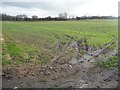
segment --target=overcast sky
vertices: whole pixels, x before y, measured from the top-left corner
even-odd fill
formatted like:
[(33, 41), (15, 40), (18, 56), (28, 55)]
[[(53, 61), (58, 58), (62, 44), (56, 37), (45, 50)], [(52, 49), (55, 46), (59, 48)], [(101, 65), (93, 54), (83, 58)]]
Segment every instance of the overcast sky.
[(58, 14), (62, 12), (66, 12), (70, 14), (73, 14), (77, 16), (90, 15), (88, 16), (97, 15), (101, 15), (99, 16), (105, 15), (105, 16), (107, 15), (118, 16), (118, 1), (120, 0), (2, 0), (2, 8), (0, 8), (0, 12), (15, 16), (16, 15), (21, 14), (25, 14), (29, 16), (30, 18), (33, 15), (38, 15), (36, 16), (43, 17), (50, 16), (54, 17), (58, 16)]

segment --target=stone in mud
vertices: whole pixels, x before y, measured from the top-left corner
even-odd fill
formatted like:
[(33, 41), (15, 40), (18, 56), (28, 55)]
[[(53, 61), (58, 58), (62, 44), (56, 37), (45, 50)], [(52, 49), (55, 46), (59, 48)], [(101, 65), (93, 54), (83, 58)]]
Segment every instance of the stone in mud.
[(82, 59), (78, 60), (79, 64), (84, 62), (86, 60), (84, 58), (80, 58)]
[(87, 61), (91, 60), (93, 56), (88, 55), (84, 55), (85, 62), (86, 61)]
[(111, 54), (111, 55), (116, 56), (118, 55), (118, 50), (114, 50)]
[(2, 36), (2, 38), (0, 38), (0, 41), (4, 41), (5, 40)]
[(78, 60), (76, 59), (72, 59), (69, 63), (75, 65), (73, 64), (78, 64)]
[(69, 63), (74, 65), (75, 64), (79, 64), (85, 62), (89, 62), (91, 60), (92, 63), (94, 61), (93, 56), (87, 55), (88, 54), (84, 55), (84, 57), (78, 60), (74, 58), (75, 59), (72, 59)]

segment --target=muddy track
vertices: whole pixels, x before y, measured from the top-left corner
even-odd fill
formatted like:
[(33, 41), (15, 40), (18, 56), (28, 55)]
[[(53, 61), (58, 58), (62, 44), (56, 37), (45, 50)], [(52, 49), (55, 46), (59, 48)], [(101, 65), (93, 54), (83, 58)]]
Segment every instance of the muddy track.
[(79, 65), (73, 65), (72, 68), (69, 66), (65, 69), (65, 68), (62, 70), (54, 71), (54, 69), (50, 69), (50, 67), (43, 70), (43, 67), (38, 66), (28, 67), (21, 67), (10, 69), (3, 69), (3, 88), (12, 88), (16, 87), (21, 88), (56, 88), (67, 88), (71, 87), (78, 88), (113, 88), (117, 87), (118, 83), (118, 70), (116, 69), (112, 69), (98, 68), (94, 67), (88, 68), (84, 68), (83, 66)]

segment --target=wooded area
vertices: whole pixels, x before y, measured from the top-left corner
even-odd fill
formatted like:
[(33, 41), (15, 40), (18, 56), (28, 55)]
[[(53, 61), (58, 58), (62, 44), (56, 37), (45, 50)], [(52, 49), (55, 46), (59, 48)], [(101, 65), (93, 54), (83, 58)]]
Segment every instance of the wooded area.
[(80, 16), (69, 15), (66, 13), (62, 13), (58, 14), (58, 17), (53, 17), (51, 16), (39, 18), (37, 15), (33, 15), (31, 18), (24, 14), (13, 16), (2, 13), (1, 15), (0, 13), (0, 21), (56, 21), (71, 20), (77, 20), (92, 19), (117, 19), (117, 17), (111, 16), (84, 16), (78, 17)]

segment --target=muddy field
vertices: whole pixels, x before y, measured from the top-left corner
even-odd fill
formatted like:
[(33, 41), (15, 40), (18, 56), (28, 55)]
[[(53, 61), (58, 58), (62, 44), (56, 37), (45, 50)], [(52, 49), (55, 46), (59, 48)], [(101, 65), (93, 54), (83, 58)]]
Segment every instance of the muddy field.
[[(84, 49), (86, 48), (84, 44), (82, 48), (87, 51), (82, 55), (78, 57), (79, 52), (82, 50), (81, 48), (80, 51), (78, 46), (79, 46), (76, 41), (70, 41), (72, 42), (68, 44), (68, 43), (64, 46), (62, 46), (62, 50), (51, 60), (51, 62), (44, 65), (39, 65), (30, 63), (25, 65), (18, 65), (17, 67), (3, 68), (3, 87), (6, 88), (72, 88), (115, 88), (117, 87), (119, 79), (118, 78), (118, 71), (117, 67), (110, 68), (97, 66), (98, 65), (94, 63), (96, 62), (100, 62), (99, 63), (107, 61), (113, 57), (113, 56), (117, 56), (118, 52), (115, 50), (107, 48), (114, 44), (113, 43), (109, 43), (102, 47), (103, 48), (98, 48), (97, 46), (97, 49), (89, 47), (88, 48), (88, 50)], [(83, 40), (81, 43), (84, 42), (85, 43)], [(61, 47), (57, 48), (60, 49)]]
[(2, 71), (2, 82), (3, 88), (15, 88), (13, 89), (22, 88), (117, 88), (119, 79), (118, 72), (118, 41), (117, 20), (82, 20), (80, 21), (60, 21), (38, 22), (6, 22), (8, 21), (3, 22), (3, 32), (2, 37), (0, 40), (2, 43), (2, 66), (3, 64)]

